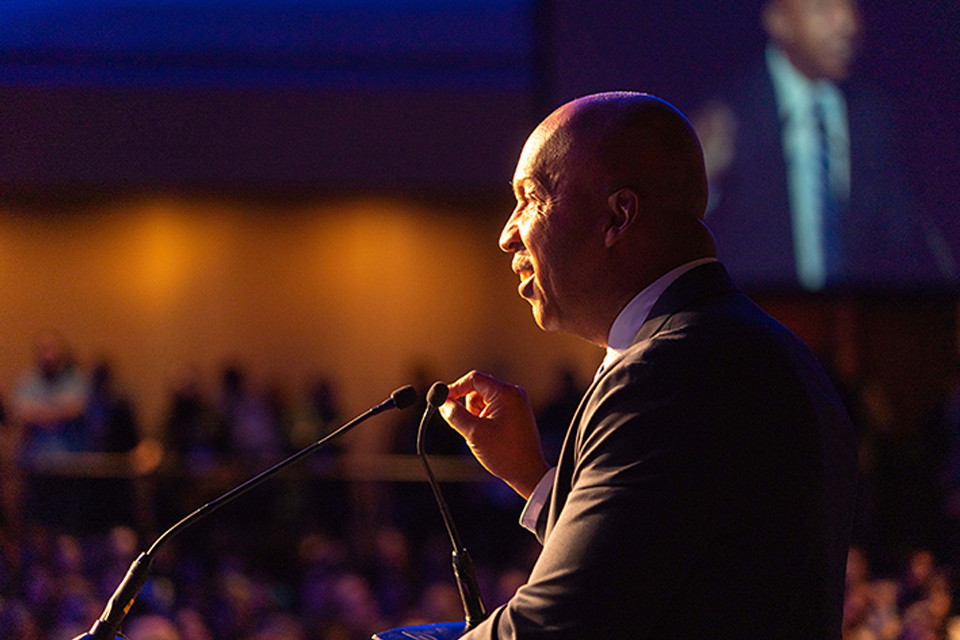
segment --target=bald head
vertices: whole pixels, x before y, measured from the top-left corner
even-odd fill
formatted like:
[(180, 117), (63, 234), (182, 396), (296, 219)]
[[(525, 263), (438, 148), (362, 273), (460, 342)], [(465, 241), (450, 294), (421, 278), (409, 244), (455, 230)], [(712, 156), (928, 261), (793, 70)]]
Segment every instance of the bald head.
[(538, 322), (544, 329), (561, 329), (602, 345), (619, 310), (640, 290), (671, 269), (686, 262), (715, 254), (712, 237), (701, 223), (708, 193), (701, 149), (690, 123), (670, 104), (650, 95), (624, 92), (591, 95), (560, 107), (538, 126), (525, 144), (513, 179), (518, 204), (501, 234), (500, 248), (514, 254), (513, 269), (521, 278), (520, 295), (531, 302)]
[(549, 155), (558, 157), (572, 154), (589, 164), (609, 189), (632, 188), (641, 195), (650, 211), (680, 216), (692, 215), (702, 219), (707, 200), (707, 184), (700, 145), (693, 128), (685, 117), (669, 103), (648, 94), (624, 92), (611, 92), (591, 95), (566, 104), (553, 113), (543, 124), (553, 132), (546, 146), (557, 148), (550, 150)]

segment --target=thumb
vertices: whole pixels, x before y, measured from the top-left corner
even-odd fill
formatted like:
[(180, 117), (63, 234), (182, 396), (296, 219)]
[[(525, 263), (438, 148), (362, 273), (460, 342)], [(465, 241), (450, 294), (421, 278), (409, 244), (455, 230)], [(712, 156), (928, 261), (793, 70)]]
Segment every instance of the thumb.
[(447, 400), (444, 404), (439, 407), (439, 411), (446, 422), (464, 438), (469, 439), (479, 419), (469, 411), (460, 403), (453, 400)]

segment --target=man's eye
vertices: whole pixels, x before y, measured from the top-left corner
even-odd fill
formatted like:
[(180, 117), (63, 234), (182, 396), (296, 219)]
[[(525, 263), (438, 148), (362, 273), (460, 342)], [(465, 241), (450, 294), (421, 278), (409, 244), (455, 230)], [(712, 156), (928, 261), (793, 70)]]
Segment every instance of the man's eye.
[(544, 204), (539, 198), (532, 197), (526, 200), (525, 207), (533, 213), (538, 213), (543, 209)]

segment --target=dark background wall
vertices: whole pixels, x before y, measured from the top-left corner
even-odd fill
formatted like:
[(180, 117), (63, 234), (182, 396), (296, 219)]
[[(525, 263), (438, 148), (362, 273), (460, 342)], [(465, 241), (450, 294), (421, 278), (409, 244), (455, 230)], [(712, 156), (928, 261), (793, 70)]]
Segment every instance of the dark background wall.
[[(758, 23), (760, 2), (573, 0), (346, 0), (308, 3), (295, 1), (214, 0), (6, 0), (0, 7), (0, 182), (7, 190), (69, 186), (138, 185), (278, 188), (296, 185), (319, 191), (342, 189), (500, 190), (527, 130), (560, 102), (590, 92), (616, 88), (655, 92), (691, 112), (758, 57), (764, 42)], [(889, 91), (901, 113), (903, 155), (921, 208), (942, 226), (955, 250), (960, 248), (960, 196), (953, 183), (960, 170), (957, 96), (960, 92), (960, 5), (950, 0), (921, 0), (907, 5), (889, 0), (863, 2), (865, 44), (857, 73)]]
[[(24, 220), (132, 217), (131, 224), (144, 220), (139, 202), (160, 200), (176, 216), (203, 218), (210, 209), (235, 211), (238, 228), (257, 227), (242, 220), (268, 211), (290, 222), (305, 209), (332, 210), (327, 216), (355, 215), (358, 207), (301, 203), (374, 194), (386, 199), (414, 199), (441, 218), (462, 222), (462, 234), (487, 233), (493, 262), (496, 226), (510, 206), (507, 182), (524, 137), (540, 118), (565, 100), (596, 90), (633, 89), (654, 92), (692, 112), (760, 55), (764, 39), (758, 24), (759, 2), (660, 0), (646, 2), (549, 0), (347, 0), (309, 3), (292, 0), (5, 0), (0, 8), (0, 194), (8, 219), (7, 238), (22, 251)], [(956, 254), (960, 256), (960, 191), (955, 185), (960, 166), (957, 96), (960, 86), (960, 5), (950, 0), (922, 0), (908, 4), (877, 0), (862, 3), (866, 39), (857, 73), (887, 89), (901, 112), (903, 155), (921, 210), (940, 224)], [(903, 355), (869, 356), (891, 381), (903, 375), (894, 363), (911, 362), (906, 373), (925, 383), (907, 402), (914, 417), (951, 364), (952, 344), (953, 282), (937, 294), (935, 330), (921, 329)], [(832, 300), (789, 295), (775, 307), (813, 342), (824, 342)], [(50, 317), (68, 319), (66, 311), (44, 315), (45, 305), (14, 310), (20, 336)], [(927, 320), (931, 308), (908, 299), (882, 296), (863, 303), (908, 307)], [(863, 354), (884, 354), (875, 326), (861, 344)], [(35, 265), (37, 288), (62, 276), (61, 270)], [(921, 342), (940, 357), (916, 359)], [(37, 256), (58, 251), (50, 244), (37, 247)], [(869, 324), (854, 314), (855, 334)], [(904, 333), (903, 325), (893, 322), (890, 335)], [(100, 326), (96, 313), (83, 326)]]

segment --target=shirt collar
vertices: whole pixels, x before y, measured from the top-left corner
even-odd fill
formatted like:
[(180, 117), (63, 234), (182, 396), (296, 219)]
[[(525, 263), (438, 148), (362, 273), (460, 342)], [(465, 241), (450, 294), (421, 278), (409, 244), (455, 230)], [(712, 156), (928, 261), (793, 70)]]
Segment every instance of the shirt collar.
[(609, 357), (612, 351), (617, 356), (630, 347), (634, 339), (647, 318), (655, 303), (666, 289), (682, 275), (698, 266), (717, 261), (711, 257), (694, 260), (675, 268), (659, 278), (645, 288), (632, 299), (620, 313), (614, 322), (609, 333), (607, 353)]
[(766, 52), (766, 64), (772, 80), (777, 99), (780, 121), (788, 121), (792, 118), (806, 118), (811, 112), (811, 106), (814, 99), (835, 103), (840, 99), (839, 89), (832, 82), (823, 79), (811, 80), (801, 73), (790, 61), (786, 54), (774, 45), (768, 45)]

